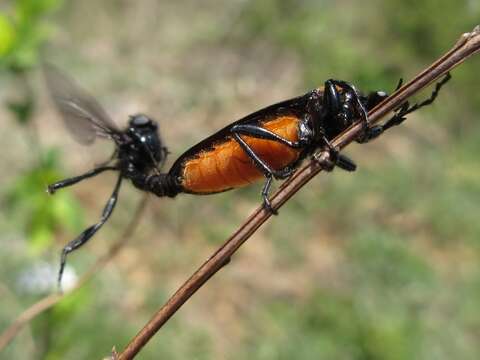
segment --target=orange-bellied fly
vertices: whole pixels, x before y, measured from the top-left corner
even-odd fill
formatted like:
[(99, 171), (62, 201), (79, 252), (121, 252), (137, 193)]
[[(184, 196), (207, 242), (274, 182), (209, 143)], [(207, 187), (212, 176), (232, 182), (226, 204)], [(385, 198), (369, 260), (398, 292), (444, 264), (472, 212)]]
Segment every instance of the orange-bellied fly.
[(168, 152), (159, 136), (157, 123), (144, 114), (131, 115), (126, 129), (119, 129), (95, 99), (75, 84), (73, 80), (63, 74), (52, 65), (45, 65), (44, 69), (47, 85), (57, 109), (58, 109), (66, 125), (76, 140), (85, 145), (92, 144), (97, 137), (111, 139), (115, 144), (115, 150), (110, 160), (82, 175), (62, 180), (48, 186), (48, 192), (52, 194), (59, 189), (75, 184), (83, 180), (97, 175), (105, 171), (118, 171), (119, 173), (114, 189), (103, 211), (99, 222), (87, 228), (78, 236), (64, 247), (61, 254), (61, 263), (58, 278), (58, 282), (60, 286), (67, 255), (85, 244), (103, 225), (111, 215), (117, 202), (120, 186), (123, 179), (133, 176), (148, 176), (152, 174), (160, 174), (160, 168), (164, 163)]
[(406, 115), (433, 102), (437, 96), (440, 89), (451, 77), (448, 73), (436, 86), (430, 98), (411, 107), (407, 101), (397, 110), (393, 117), (382, 125), (370, 126), (367, 115), (368, 111), (387, 97), (386, 93), (382, 91), (373, 92), (366, 96), (358, 92), (353, 85), (343, 81), (329, 80), (325, 82), (324, 87), (315, 89), (301, 96), (269, 106), (232, 123), (190, 148), (177, 159), (168, 173), (157, 175), (150, 175), (137, 172), (129, 177), (136, 187), (153, 193), (160, 197), (165, 196), (173, 197), (180, 193), (209, 194), (221, 192), (250, 184), (263, 177), (266, 179), (262, 192), (263, 204), (266, 209), (276, 213), (270, 204), (268, 196), (273, 179), (284, 179), (290, 176), (304, 159), (320, 149), (329, 151), (331, 161), (321, 165), (329, 171), (336, 165), (347, 171), (354, 171), (356, 167), (355, 163), (332, 147), (330, 141), (354, 123), (355, 119), (361, 119), (364, 129), (363, 133), (355, 140), (360, 143), (365, 143), (377, 137), (386, 130), (403, 122)]

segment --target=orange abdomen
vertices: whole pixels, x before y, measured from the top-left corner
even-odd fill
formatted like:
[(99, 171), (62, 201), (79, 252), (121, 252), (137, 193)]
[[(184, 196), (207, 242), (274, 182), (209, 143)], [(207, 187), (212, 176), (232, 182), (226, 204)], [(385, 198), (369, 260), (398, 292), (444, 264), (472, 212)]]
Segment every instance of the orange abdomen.
[[(187, 161), (183, 166), (182, 185), (185, 190), (192, 193), (213, 193), (247, 185), (263, 177), (263, 173), (257, 169), (252, 159), (248, 156), (234, 139), (228, 137), (225, 141), (214, 145), (212, 149), (200, 152), (197, 156)], [(242, 137), (255, 153), (273, 169), (278, 170), (283, 168), (298, 159), (301, 149), (294, 149), (274, 141), (259, 139), (243, 135)], [(282, 116), (266, 122), (261, 126), (291, 141), (298, 141), (298, 127), (299, 119), (294, 116)]]

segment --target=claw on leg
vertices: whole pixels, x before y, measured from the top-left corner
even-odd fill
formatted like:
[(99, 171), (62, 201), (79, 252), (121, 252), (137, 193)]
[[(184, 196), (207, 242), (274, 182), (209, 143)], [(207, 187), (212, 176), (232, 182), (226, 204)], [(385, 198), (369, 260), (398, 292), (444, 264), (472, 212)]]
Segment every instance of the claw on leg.
[(278, 215), (278, 211), (272, 207), (271, 203), (268, 197), (272, 181), (272, 175), (268, 175), (270, 176), (267, 176), (267, 179), (262, 190), (263, 205), (264, 209), (268, 211), (273, 215)]

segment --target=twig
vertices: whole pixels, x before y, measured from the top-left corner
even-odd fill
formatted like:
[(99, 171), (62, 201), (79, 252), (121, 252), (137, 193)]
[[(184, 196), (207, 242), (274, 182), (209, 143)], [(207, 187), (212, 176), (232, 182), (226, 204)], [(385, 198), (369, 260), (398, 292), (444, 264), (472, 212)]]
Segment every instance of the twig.
[(62, 294), (56, 293), (50, 295), (43, 298), (31, 306), (18, 316), (12, 324), (0, 334), (0, 351), (10, 343), (20, 331), (27, 324), (43, 312), (49, 309), (58, 303), (65, 297), (76, 291), (93, 278), (93, 276), (111, 260), (116, 256), (119, 251), (129, 240), (138, 226), (147, 203), (148, 195), (145, 194), (138, 205), (132, 219), (118, 239), (110, 248), (107, 253), (100, 257), (80, 279), (75, 286)]
[[(244, 223), (175, 293), (158, 311), (131, 341), (120, 354), (115, 354), (114, 359), (125, 360), (132, 359), (153, 336), (186, 301), (221, 268), (227, 263), (236, 251), (271, 215), (270, 211), (266, 211), (260, 206)], [(411, 96), (444, 74), (463, 62), (466, 58), (480, 50), (480, 26), (477, 26), (472, 32), (463, 34), (454, 47), (425, 70), (369, 112), (369, 119), (372, 124), (376, 123), (383, 117), (400, 106)], [(301, 168), (287, 181), (281, 187), (272, 197), (271, 202), (273, 208), (278, 209), (312, 178), (322, 170), (317, 161), (312, 160)], [(333, 145), (341, 150), (356, 138), (362, 130), (362, 123), (358, 122), (333, 140)]]

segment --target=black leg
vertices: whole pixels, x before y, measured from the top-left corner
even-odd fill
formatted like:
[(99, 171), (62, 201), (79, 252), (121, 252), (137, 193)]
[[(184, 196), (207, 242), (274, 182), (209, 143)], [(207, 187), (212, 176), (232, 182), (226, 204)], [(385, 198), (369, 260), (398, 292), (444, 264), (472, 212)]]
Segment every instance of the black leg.
[(427, 99), (418, 104), (418, 103), (404, 110), (399, 112), (399, 116), (404, 116), (425, 106), (429, 105), (434, 102), (438, 95), (440, 90), (443, 86), (446, 83), (451, 79), (451, 75), (448, 71), (448, 73), (446, 73), (442, 80), (436, 83), (434, 91), (432, 92), (430, 97)]
[(47, 189), (48, 193), (53, 194), (59, 189), (70, 186), (79, 182), (83, 180), (97, 175), (102, 172), (109, 170), (118, 170), (118, 167), (108, 166), (102, 166), (91, 170), (84, 174), (74, 177), (62, 180), (53, 184), (49, 185)]
[(352, 172), (356, 170), (357, 166), (353, 160), (346, 156), (340, 153), (337, 148), (333, 147), (329, 140), (324, 136), (323, 141), (326, 146), (326, 150), (324, 150), (314, 155), (314, 159), (318, 162), (325, 171), (332, 171), (336, 165), (337, 166), (346, 171)]
[(262, 190), (263, 206), (274, 215), (279, 214), (271, 206), (268, 196), (271, 185), (272, 179), (274, 177), (277, 179), (285, 179), (289, 177), (292, 173), (292, 169), (287, 168), (280, 171), (275, 170), (269, 167), (269, 165), (264, 162), (237, 133), (233, 133), (233, 137), (239, 144), (248, 156), (252, 159), (254, 163), (257, 167), (263, 173), (266, 178), (265, 184)]
[(262, 191), (263, 207), (274, 215), (278, 215), (278, 211), (274, 209), (273, 208), (270, 201), (268, 197), (270, 191), (272, 180), (272, 176), (270, 175), (271, 176), (266, 176), (266, 180), (263, 188)]
[(76, 238), (67, 244), (63, 249), (61, 254), (61, 258), (60, 267), (58, 275), (58, 287), (61, 291), (61, 281), (66, 262), (67, 255), (80, 247), (86, 243), (104, 224), (108, 219), (112, 213), (115, 207), (118, 197), (120, 187), (122, 180), (122, 176), (120, 175), (116, 183), (114, 190), (112, 194), (104, 208), (99, 222), (89, 227), (85, 230)]
[[(234, 133), (274, 141), (276, 141), (292, 148), (301, 148), (305, 146), (300, 142), (293, 142), (282, 137), (268, 130), (256, 125), (236, 125), (230, 130)], [(354, 162), (346, 156), (339, 153), (338, 150), (334, 149), (328, 140), (324, 137), (324, 141), (331, 153), (331, 157), (333, 161), (331, 167), (326, 164), (323, 165), (331, 171), (335, 165), (347, 171), (355, 171), (356, 167)], [(288, 173), (285, 177), (289, 177), (290, 173)], [(254, 160), (256, 159), (252, 156), (251, 156)], [(244, 149), (247, 153), (249, 152)], [(261, 165), (263, 171), (263, 166)]]
[(246, 135), (251, 137), (263, 139), (268, 140), (275, 141), (292, 148), (296, 149), (304, 147), (305, 145), (298, 141), (291, 141), (282, 137), (279, 135), (269, 130), (264, 128), (257, 125), (245, 125), (239, 124), (241, 125), (236, 125), (232, 127), (230, 131), (237, 134), (242, 135)]
[(412, 106), (409, 105), (408, 101), (402, 104), (400, 108), (396, 112), (396, 114), (382, 125), (374, 126), (368, 129), (365, 138), (359, 142), (367, 142), (373, 140), (381, 134), (386, 130), (394, 126), (400, 125), (402, 123), (406, 120), (406, 115), (407, 115), (425, 106), (432, 104), (438, 96), (440, 90), (444, 84), (448, 82), (451, 78), (450, 73), (447, 73), (442, 80), (437, 83), (434, 90), (429, 98), (423, 101)]
[(400, 78), (398, 83), (394, 91), (396, 91), (400, 89), (403, 84), (403, 78)]
[(234, 138), (239, 144), (245, 152), (254, 162), (258, 169), (266, 175), (270, 175), (278, 179), (286, 179), (291, 175), (292, 171), (291, 169), (286, 169), (278, 171), (272, 168), (261, 159), (241, 137), (241, 136), (235, 133), (233, 135)]

